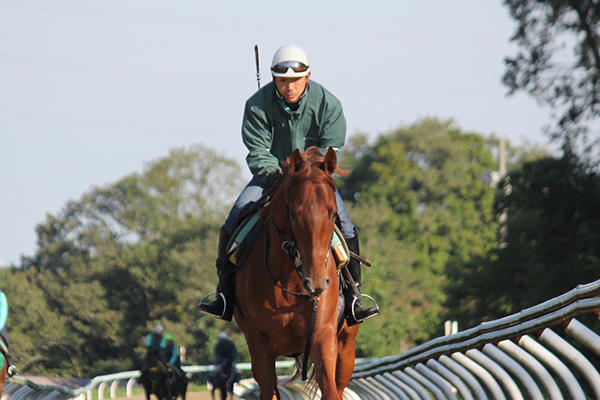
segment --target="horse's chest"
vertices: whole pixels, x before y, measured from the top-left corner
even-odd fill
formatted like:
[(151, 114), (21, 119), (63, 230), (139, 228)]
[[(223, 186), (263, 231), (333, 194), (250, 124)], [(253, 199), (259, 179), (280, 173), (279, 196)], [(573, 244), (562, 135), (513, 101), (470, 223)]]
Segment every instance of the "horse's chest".
[(264, 343), (270, 348), (270, 352), (281, 354), (289, 354), (295, 352), (302, 352), (308, 329), (307, 322), (296, 314), (290, 313), (280, 314), (271, 318), (263, 324), (257, 324), (255, 332), (264, 339)]
[(287, 313), (274, 316), (271, 321), (272, 322), (269, 331), (278, 330), (288, 331), (288, 334), (293, 333), (306, 333), (307, 326), (304, 318), (300, 318), (297, 314), (290, 313)]

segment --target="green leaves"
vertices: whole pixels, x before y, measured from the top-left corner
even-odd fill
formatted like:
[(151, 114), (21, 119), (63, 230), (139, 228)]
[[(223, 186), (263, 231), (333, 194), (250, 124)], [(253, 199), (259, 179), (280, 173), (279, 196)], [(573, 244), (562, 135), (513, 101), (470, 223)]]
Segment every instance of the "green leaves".
[[(373, 260), (375, 267), (364, 271), (364, 292), (377, 295), (383, 315), (362, 325), (359, 340), (361, 352), (371, 348), (378, 356), (398, 353), (401, 338), (403, 347), (422, 342), (441, 332), (446, 298), (445, 288), (454, 269), (491, 248), (495, 242), (497, 225), (494, 221), (493, 205), (495, 189), (485, 184), (478, 176), (484, 171), (496, 168), (490, 148), (481, 136), (462, 132), (450, 122), (427, 119), (382, 136), (371, 146), (352, 146), (348, 157), (354, 168), (349, 176), (340, 178), (343, 198), (356, 199), (349, 211), (359, 230), (365, 255)], [(384, 336), (380, 344), (374, 345), (369, 331)]]
[(77, 201), (69, 201), (57, 216), (50, 215), (37, 228), (39, 249), (34, 256), (26, 260), (21, 269), (6, 273), (6, 292), (13, 310), (9, 328), (22, 373), (87, 377), (105, 373), (137, 368), (142, 352), (142, 339), (152, 325), (160, 321), (177, 335), (178, 343), (188, 346), (188, 356), (197, 359), (204, 345), (202, 334), (197, 338), (188, 334), (197, 330), (194, 307), (202, 294), (217, 284), (214, 269), (216, 235), (224, 215), (242, 184), (236, 164), (200, 146), (187, 149), (175, 149), (168, 156), (148, 164), (143, 173), (126, 176), (116, 183), (93, 189)]
[(548, 105), (556, 116), (556, 129), (551, 133), (557, 138), (561, 138), (564, 148), (578, 153), (595, 167), (599, 161), (593, 150), (597, 145), (597, 132), (589, 132), (588, 128), (600, 115), (600, 3), (596, 0), (504, 0), (512, 18), (517, 22), (517, 27), (511, 40), (518, 44), (518, 53), (505, 59), (506, 70), (503, 79), (511, 94), (520, 91), (526, 91), (542, 103)]
[(600, 239), (600, 214), (597, 206), (600, 199), (600, 180), (597, 174), (587, 172), (574, 158), (558, 158), (545, 157), (524, 164), (510, 173), (504, 181), (495, 204), (497, 215), (504, 218), (502, 243), (498, 248), (464, 266), (457, 275), (461, 277), (450, 293), (456, 316), (468, 327), (477, 324), (482, 320), (492, 319), (516, 312), (564, 293), (582, 283), (587, 283), (600, 278), (600, 253), (597, 244)]

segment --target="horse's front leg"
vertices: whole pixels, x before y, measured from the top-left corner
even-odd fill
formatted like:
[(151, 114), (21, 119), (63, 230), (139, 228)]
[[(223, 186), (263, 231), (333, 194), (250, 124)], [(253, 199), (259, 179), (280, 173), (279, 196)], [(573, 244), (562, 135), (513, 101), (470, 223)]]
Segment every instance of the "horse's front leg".
[(260, 389), (260, 400), (267, 400), (280, 399), (279, 393), (277, 389), (277, 380), (275, 368), (275, 358), (267, 354), (265, 350), (261, 351), (255, 349), (266, 349), (267, 345), (259, 346), (248, 346), (251, 350), (251, 360), (253, 376)]
[(331, 400), (340, 400), (337, 389), (336, 380), (337, 343), (335, 329), (327, 327), (320, 330), (320, 332), (315, 332), (315, 336), (313, 342), (313, 348), (311, 352), (311, 357), (314, 363), (315, 378), (321, 392), (322, 399)]
[(342, 398), (344, 390), (351, 379), (355, 363), (355, 339), (359, 329), (359, 325), (355, 325), (349, 328), (345, 323), (344, 327), (338, 336), (338, 352), (336, 370), (336, 384), (340, 398)]

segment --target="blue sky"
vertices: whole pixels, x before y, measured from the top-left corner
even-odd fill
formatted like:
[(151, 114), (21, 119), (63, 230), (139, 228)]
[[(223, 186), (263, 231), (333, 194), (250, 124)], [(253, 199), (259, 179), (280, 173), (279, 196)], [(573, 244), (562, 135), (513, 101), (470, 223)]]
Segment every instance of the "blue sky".
[(245, 151), (239, 136), (243, 103), (256, 89), (253, 45), (259, 44), (262, 82), (270, 80), (269, 67), (272, 54), (282, 44), (295, 43), (307, 50), (313, 79), (323, 84), (342, 101), (348, 124), (348, 134), (367, 133), (372, 137), (427, 116), (453, 118), (462, 129), (505, 137), (514, 143), (548, 143), (540, 127), (550, 122), (547, 111), (524, 95), (508, 97), (502, 84), (503, 58), (516, 50), (509, 40), (515, 25), (500, 1), (461, 0), (346, 2), (317, 1), (287, 2), (276, 1), (230, 2), (187, 0), (170, 1), (142, 0), (3, 0), (0, 4), (0, 184), (0, 265), (19, 262), (20, 255), (32, 255), (35, 250), (35, 225), (43, 221), (47, 213), (56, 214), (68, 200), (76, 200), (93, 187), (109, 184), (128, 174), (141, 171), (145, 163), (166, 155), (169, 149), (201, 143), (243, 164)]

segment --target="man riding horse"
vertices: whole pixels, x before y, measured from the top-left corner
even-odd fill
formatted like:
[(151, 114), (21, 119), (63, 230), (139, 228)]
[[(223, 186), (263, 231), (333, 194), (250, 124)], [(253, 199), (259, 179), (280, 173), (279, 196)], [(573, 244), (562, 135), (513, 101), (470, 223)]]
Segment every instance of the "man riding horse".
[(213, 387), (211, 396), (214, 400), (214, 395), (215, 389), (219, 389), (223, 400), (227, 398), (229, 393), (233, 393), (233, 387), (235, 382), (239, 382), (240, 376), (235, 364), (238, 353), (234, 342), (230, 340), (226, 332), (221, 332), (218, 337), (218, 341), (213, 348), (214, 362), (215, 370), (210, 374), (209, 379)]
[(0, 290), (0, 395), (1, 397), (4, 385), (4, 381), (7, 376), (9, 377), (14, 376), (17, 372), (15, 365), (10, 365), (8, 357), (9, 353), (8, 348), (9, 343), (8, 341), (6, 329), (6, 322), (8, 314), (8, 303), (5, 294)]
[[(287, 159), (296, 149), (303, 151), (312, 146), (319, 146), (324, 152), (331, 146), (337, 151), (345, 144), (346, 124), (340, 101), (321, 85), (311, 80), (308, 59), (304, 51), (296, 45), (285, 45), (276, 51), (271, 66), (273, 81), (259, 90), (246, 102), (242, 126), (242, 139), (249, 151), (246, 160), (253, 177), (239, 196), (221, 230), (219, 237), (217, 268), (219, 279), (216, 299), (211, 302), (202, 300), (198, 306), (200, 311), (228, 321), (232, 318), (234, 306), (234, 269), (226, 256), (226, 247), (237, 225), (239, 216), (245, 207), (261, 198), (265, 189), (272, 186), (281, 172), (280, 163)], [(361, 274), (360, 263), (356, 258), (351, 258), (347, 267), (357, 289), (348, 281), (344, 293), (347, 302), (346, 317), (349, 324), (357, 324), (380, 313), (378, 308), (365, 306), (360, 299)], [(336, 189), (337, 210), (342, 233), (350, 251), (359, 255), (359, 242), (357, 232), (349, 217), (340, 194)]]
[(153, 328), (153, 330), (146, 335), (144, 343), (146, 350), (146, 354), (140, 367), (140, 371), (142, 374), (157, 363), (161, 364), (166, 368), (167, 361), (165, 358), (164, 353), (161, 347), (165, 330), (164, 326), (160, 324), (156, 324)]
[(169, 370), (169, 374), (166, 381), (168, 394), (170, 399), (174, 399), (180, 396), (185, 399), (185, 393), (187, 389), (188, 380), (185, 373), (181, 367), (181, 359), (179, 355), (178, 348), (175, 343), (173, 335), (167, 332), (164, 336), (160, 345), (164, 360), (166, 360)]
[(165, 327), (160, 324), (156, 324), (151, 331), (146, 335), (144, 343), (146, 350), (146, 354), (144, 359), (140, 368), (140, 376), (137, 381), (144, 386), (146, 397), (149, 400), (152, 393), (161, 399), (166, 395), (166, 388), (165, 384), (167, 376), (168, 369), (163, 351), (161, 348), (165, 331)]
[(221, 332), (218, 337), (218, 341), (215, 345), (213, 350), (214, 362), (215, 367), (217, 367), (225, 361), (230, 361), (234, 363), (236, 362), (238, 353), (237, 349), (233, 341), (229, 339), (229, 338), (226, 332)]
[(174, 341), (173, 335), (167, 332), (164, 336), (160, 346), (163, 355), (163, 359), (166, 360), (168, 367), (172, 369), (181, 379), (186, 379), (185, 373), (181, 368), (181, 360), (179, 354), (178, 349)]
[(147, 360), (151, 355), (162, 361), (166, 363), (165, 356), (164, 358), (163, 350), (161, 350), (161, 346), (165, 330), (164, 326), (160, 324), (156, 324), (151, 332), (146, 335), (145, 341), (146, 355)]

